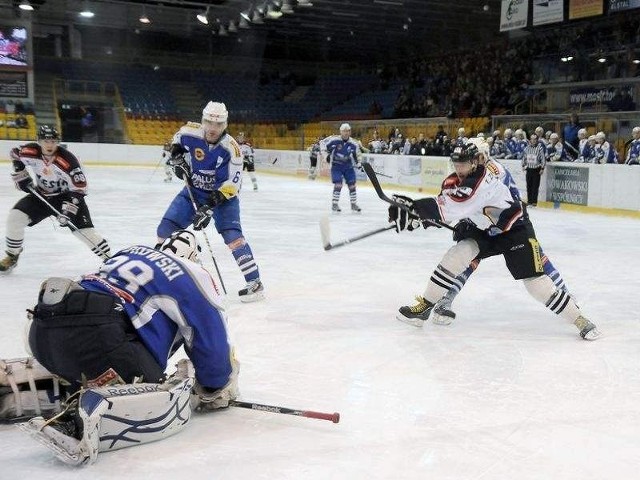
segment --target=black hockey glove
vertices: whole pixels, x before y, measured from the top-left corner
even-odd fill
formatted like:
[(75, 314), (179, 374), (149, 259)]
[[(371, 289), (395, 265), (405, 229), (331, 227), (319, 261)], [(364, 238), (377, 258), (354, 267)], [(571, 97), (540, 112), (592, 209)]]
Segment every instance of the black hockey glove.
[(455, 225), (453, 233), (453, 241), (457, 243), (467, 238), (472, 237), (475, 232), (478, 232), (478, 228), (476, 226), (471, 220), (467, 219), (462, 219)]
[(218, 206), (228, 199), (218, 190), (216, 190), (211, 193), (208, 204), (202, 205), (196, 212), (193, 222), (193, 226), (194, 230), (201, 230), (207, 227), (210, 222), (214, 207)]
[(207, 227), (211, 220), (211, 216), (213, 215), (213, 206), (205, 204), (197, 210), (193, 220), (193, 226), (194, 230), (198, 231), (203, 229)]
[(170, 157), (167, 163), (172, 168), (175, 175), (180, 179), (189, 178), (191, 174), (191, 170), (190, 166), (185, 157), (184, 153), (179, 153)]
[(410, 231), (420, 227), (420, 220), (413, 210), (413, 205), (414, 201), (408, 197), (400, 195), (393, 195), (393, 200), (398, 203), (406, 206), (410, 210), (409, 212), (405, 209), (395, 205), (391, 205), (388, 210), (388, 218), (390, 223), (395, 223), (396, 231), (398, 233), (406, 229)]
[(11, 176), (15, 184), (16, 188), (30, 194), (30, 189), (34, 187), (32, 178), (26, 168), (12, 173)]

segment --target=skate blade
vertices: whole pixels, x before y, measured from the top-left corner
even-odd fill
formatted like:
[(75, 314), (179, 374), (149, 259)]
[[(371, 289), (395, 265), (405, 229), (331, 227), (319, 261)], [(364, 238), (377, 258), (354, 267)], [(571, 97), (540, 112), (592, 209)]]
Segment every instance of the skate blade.
[(245, 295), (240, 297), (240, 301), (243, 303), (251, 303), (263, 300), (265, 297), (263, 292), (258, 292), (249, 295)]
[(424, 320), (417, 318), (408, 318), (398, 314), (395, 318), (399, 321), (413, 326), (419, 328), (423, 327), (424, 323)]

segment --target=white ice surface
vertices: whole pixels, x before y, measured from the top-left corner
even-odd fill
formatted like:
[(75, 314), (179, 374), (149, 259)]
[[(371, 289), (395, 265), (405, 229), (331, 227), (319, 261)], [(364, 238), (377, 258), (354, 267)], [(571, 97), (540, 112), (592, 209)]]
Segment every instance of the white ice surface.
[[(449, 231), (432, 229), (398, 235), (393, 230), (329, 252), (322, 250), (317, 220), (330, 209), (331, 185), (327, 182), (258, 175), (260, 191), (242, 192), (242, 225), (259, 264), (268, 299), (261, 303), (241, 304), (235, 293), (245, 282), (218, 234), (208, 232), (230, 296), (230, 329), (241, 364), (241, 399), (302, 409), (342, 413), (339, 423), (234, 408), (196, 417), (185, 431), (161, 442), (102, 454), (90, 470), (66, 467), (15, 427), (0, 427), (0, 478), (61, 479), (89, 478), (212, 479), (637, 479), (640, 465), (640, 335), (638, 331), (640, 251), (640, 221), (541, 209), (530, 212), (543, 247), (562, 274), (586, 315), (598, 325), (605, 337), (591, 344), (580, 339), (576, 329), (537, 304), (509, 274), (501, 258), (484, 261), (454, 305), (459, 316), (450, 327), (427, 324), (422, 330), (394, 320), (396, 309), (423, 291), (431, 272), (452, 241)], [(1, 329), (0, 358), (24, 356), (25, 309), (34, 306), (41, 280), (49, 276), (75, 276), (95, 270), (98, 259), (67, 231), (46, 220), (28, 231), (19, 266), (8, 276), (0, 278)], [(156, 224), (180, 185), (163, 183), (160, 169), (86, 167), (91, 189), (88, 200), (96, 227), (107, 236), (114, 250), (136, 243), (154, 245)], [(341, 215), (331, 215), (332, 242), (386, 225), (386, 207), (369, 187), (358, 189), (362, 215), (351, 214), (343, 190)], [(6, 177), (0, 187), (0, 222), (20, 196)]]

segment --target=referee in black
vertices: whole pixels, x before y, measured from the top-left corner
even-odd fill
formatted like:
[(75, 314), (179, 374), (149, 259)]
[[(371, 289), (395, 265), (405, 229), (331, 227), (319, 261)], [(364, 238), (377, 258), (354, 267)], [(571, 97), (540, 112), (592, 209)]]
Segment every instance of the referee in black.
[(529, 206), (537, 206), (537, 202), (541, 176), (544, 170), (546, 163), (546, 154), (544, 145), (538, 142), (538, 136), (535, 134), (531, 134), (529, 144), (524, 148), (522, 159), (522, 166), (526, 173), (527, 201)]

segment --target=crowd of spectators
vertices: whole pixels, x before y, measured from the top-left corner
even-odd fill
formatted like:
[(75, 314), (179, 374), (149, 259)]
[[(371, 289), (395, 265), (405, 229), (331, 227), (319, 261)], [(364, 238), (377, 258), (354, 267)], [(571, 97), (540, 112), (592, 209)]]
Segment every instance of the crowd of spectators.
[[(388, 85), (393, 80), (403, 82), (395, 102), (393, 116), (397, 118), (437, 117), (479, 117), (512, 111), (516, 105), (532, 95), (531, 85), (549, 83), (555, 81), (582, 81), (640, 76), (640, 66), (632, 61), (640, 57), (640, 17), (621, 15), (608, 22), (587, 22), (561, 28), (535, 29), (526, 37), (489, 46), (481, 51), (476, 48), (451, 54), (427, 56), (385, 67), (379, 72), (383, 83)], [(619, 91), (609, 106), (612, 112), (635, 108), (627, 91)], [(560, 63), (562, 56), (571, 57), (571, 61)], [(605, 55), (607, 61), (600, 63), (595, 60)], [(542, 67), (541, 63), (550, 62), (554, 65)]]
[(387, 137), (381, 136), (378, 130), (374, 130), (371, 141), (363, 145), (369, 153), (427, 156), (450, 156), (455, 147), (466, 144), (468, 140), (467, 133), (475, 133), (476, 137), (484, 140), (487, 144), (488, 152), (492, 158), (523, 160), (525, 148), (531, 143), (532, 136), (543, 146), (546, 161), (551, 162), (557, 161), (601, 164), (605, 163), (637, 165), (640, 163), (640, 125), (632, 129), (632, 138), (625, 142), (623, 152), (618, 152), (613, 144), (608, 141), (605, 133), (600, 131), (592, 135), (587, 135), (587, 129), (582, 126), (577, 115), (574, 114), (560, 132), (547, 131), (541, 126), (532, 127), (528, 135), (526, 128), (496, 130), (490, 133), (478, 132), (466, 132), (464, 128), (458, 128), (456, 136), (448, 136), (441, 124), (433, 137), (428, 137), (423, 134), (405, 138), (399, 128), (392, 128)]

